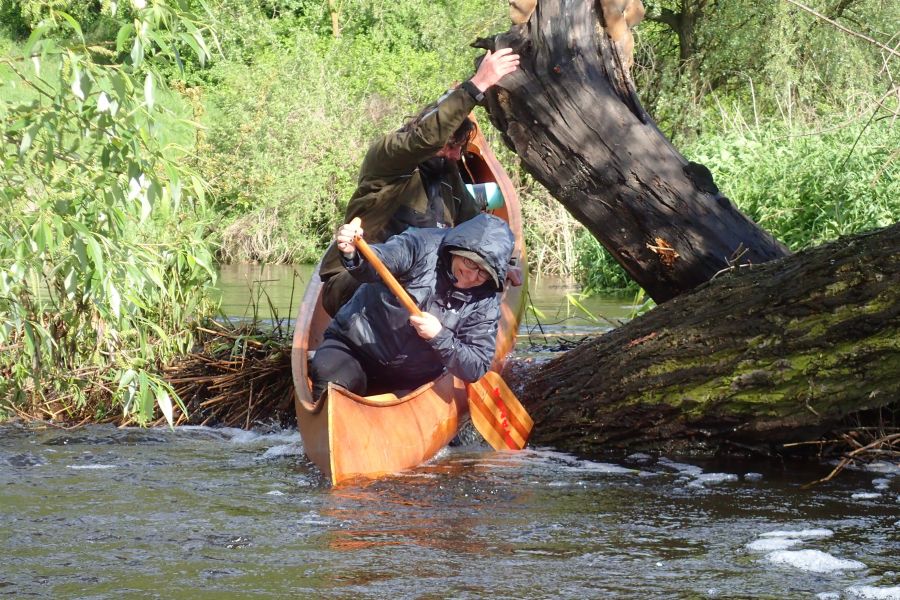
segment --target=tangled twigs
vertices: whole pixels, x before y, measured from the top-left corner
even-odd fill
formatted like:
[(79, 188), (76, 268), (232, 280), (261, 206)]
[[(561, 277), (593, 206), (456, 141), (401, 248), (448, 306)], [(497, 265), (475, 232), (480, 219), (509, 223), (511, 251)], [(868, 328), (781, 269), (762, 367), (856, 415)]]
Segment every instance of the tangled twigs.
[(176, 411), (175, 424), (222, 425), (249, 429), (255, 422), (276, 420), (285, 425), (293, 419), (293, 384), (290, 369), (290, 347), (287, 341), (251, 328), (216, 331), (209, 329), (201, 330), (206, 336), (202, 350), (186, 356), (163, 369), (165, 378), (186, 405), (187, 413)]
[(845, 453), (837, 465), (828, 476), (805, 485), (804, 487), (808, 487), (831, 480), (853, 462), (859, 460), (883, 459), (884, 458), (900, 460), (900, 433), (894, 433), (885, 435), (865, 445), (861, 444), (851, 436), (847, 435), (842, 436), (848, 441), (846, 442), (856, 447), (852, 451)]

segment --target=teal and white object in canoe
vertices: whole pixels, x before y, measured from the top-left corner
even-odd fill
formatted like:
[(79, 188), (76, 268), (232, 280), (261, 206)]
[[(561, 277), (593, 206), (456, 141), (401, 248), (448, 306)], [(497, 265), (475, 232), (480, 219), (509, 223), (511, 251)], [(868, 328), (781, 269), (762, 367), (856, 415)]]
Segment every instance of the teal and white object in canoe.
[(504, 206), (504, 199), (498, 185), (493, 182), (475, 184), (464, 184), (467, 190), (477, 201), (482, 202), (486, 205), (487, 210), (492, 210)]

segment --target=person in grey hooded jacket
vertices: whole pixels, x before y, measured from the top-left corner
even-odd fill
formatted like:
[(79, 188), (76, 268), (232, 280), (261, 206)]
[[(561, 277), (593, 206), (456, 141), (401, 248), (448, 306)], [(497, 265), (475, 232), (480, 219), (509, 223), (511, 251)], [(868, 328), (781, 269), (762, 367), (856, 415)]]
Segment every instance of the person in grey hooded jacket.
[(498, 292), (503, 290), (515, 238), (506, 223), (497, 217), (483, 213), (453, 228), (411, 229), (371, 247), (423, 311), (422, 317), (411, 316), (382, 282), (374, 268), (355, 251), (353, 235), (363, 233), (355, 222), (342, 226), (335, 237), (345, 268), (363, 284), (338, 312), (324, 334), (324, 340), (315, 353), (310, 366), (314, 398), (318, 399), (332, 381), (360, 395), (400, 389), (412, 389), (437, 377), (445, 369), (467, 382), (477, 381), (489, 370), (495, 349), (500, 309)]

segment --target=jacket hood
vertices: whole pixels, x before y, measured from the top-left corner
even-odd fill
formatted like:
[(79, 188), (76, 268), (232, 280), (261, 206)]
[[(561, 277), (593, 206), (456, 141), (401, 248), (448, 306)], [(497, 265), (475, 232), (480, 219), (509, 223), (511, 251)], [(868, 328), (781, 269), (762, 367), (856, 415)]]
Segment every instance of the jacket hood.
[(514, 236), (507, 223), (498, 217), (486, 213), (482, 213), (458, 225), (448, 231), (440, 245), (438, 253), (441, 262), (449, 267), (451, 263), (450, 250), (459, 249), (470, 251), (479, 255), (492, 267), (497, 274), (500, 286), (496, 286), (491, 278), (480, 287), (486, 286), (503, 292), (509, 262), (514, 246)]

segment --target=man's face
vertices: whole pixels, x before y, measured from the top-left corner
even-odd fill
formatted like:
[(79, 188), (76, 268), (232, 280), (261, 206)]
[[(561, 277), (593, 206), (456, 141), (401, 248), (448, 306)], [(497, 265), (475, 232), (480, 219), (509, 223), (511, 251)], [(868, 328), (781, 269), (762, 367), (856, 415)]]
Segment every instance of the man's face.
[(436, 156), (443, 157), (451, 161), (459, 161), (462, 155), (463, 147), (463, 143), (447, 143), (442, 149), (437, 152)]
[(451, 270), (457, 281), (454, 286), (459, 289), (467, 289), (479, 286), (486, 282), (491, 276), (488, 272), (480, 268), (477, 263), (465, 257), (456, 255), (452, 255), (451, 266)]

